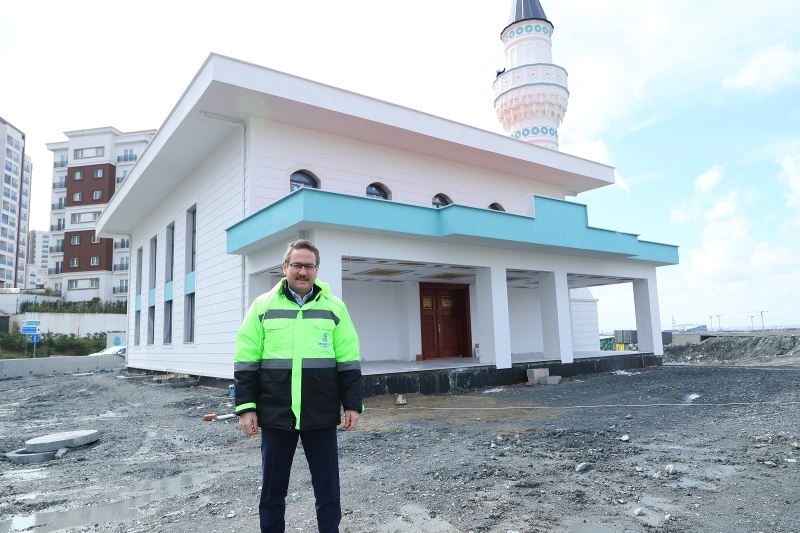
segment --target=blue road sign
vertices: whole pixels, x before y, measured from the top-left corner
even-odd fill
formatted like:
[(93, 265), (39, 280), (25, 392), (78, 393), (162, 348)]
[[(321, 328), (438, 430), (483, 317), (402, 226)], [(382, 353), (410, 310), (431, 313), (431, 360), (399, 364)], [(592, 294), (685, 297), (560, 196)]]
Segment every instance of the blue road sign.
[(23, 325), (20, 330), (21, 333), (27, 335), (38, 335), (40, 332), (39, 326), (31, 326)]
[(41, 335), (35, 334), (30, 337), (31, 342), (36, 343), (40, 342), (40, 336)]

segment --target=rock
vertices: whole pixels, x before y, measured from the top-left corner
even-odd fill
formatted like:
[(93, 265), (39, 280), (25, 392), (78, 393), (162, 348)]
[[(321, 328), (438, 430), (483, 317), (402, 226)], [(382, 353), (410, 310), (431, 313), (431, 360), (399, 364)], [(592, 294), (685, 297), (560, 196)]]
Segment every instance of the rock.
[(788, 458), (784, 460), (788, 463), (797, 463), (797, 459), (789, 458)]
[(582, 462), (578, 464), (577, 464), (575, 468), (575, 472), (580, 473), (586, 472), (587, 471), (591, 469), (591, 464), (586, 462)]
[(667, 514), (664, 516), (664, 520), (667, 521), (671, 520), (671, 514)]
[(642, 472), (644, 471), (643, 467), (637, 466), (636, 468), (635, 466), (635, 471), (638, 472)]
[(632, 415), (628, 414), (625, 417), (625, 419), (632, 419), (633, 417)]
[(792, 447), (796, 449), (800, 449), (800, 442), (793, 442), (792, 445)]
[(776, 467), (777, 465), (775, 462), (771, 461), (767, 460), (769, 461), (764, 461), (764, 465), (765, 465), (772, 468)]
[(629, 435), (624, 435), (619, 439), (623, 442), (628, 442), (630, 439)]
[(54, 458), (58, 459), (62, 458), (68, 452), (68, 448), (60, 448), (55, 454)]
[(678, 469), (673, 465), (671, 464), (667, 464), (664, 469), (667, 475), (670, 476), (674, 475), (678, 473)]
[(639, 507), (634, 510), (634, 515), (636, 516), (640, 516), (642, 515), (644, 511), (642, 507)]
[(236, 515), (236, 513), (232, 511), (226, 515), (226, 518), (234, 518)]

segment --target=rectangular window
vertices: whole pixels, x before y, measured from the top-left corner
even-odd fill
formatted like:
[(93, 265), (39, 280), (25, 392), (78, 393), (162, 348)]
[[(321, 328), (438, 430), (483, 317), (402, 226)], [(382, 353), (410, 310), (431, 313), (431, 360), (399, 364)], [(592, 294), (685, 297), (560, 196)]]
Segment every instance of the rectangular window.
[(100, 257), (98, 256), (92, 256), (90, 259), (90, 266), (99, 266), (100, 262)]
[(93, 177), (96, 179), (102, 178), (103, 176), (103, 169), (101, 168), (97, 168), (99, 169), (94, 169), (93, 173)]
[(76, 280), (68, 280), (68, 289), (72, 290), (73, 289), (77, 289), (78, 287), (78, 281)]
[(165, 256), (165, 282), (173, 281), (174, 267), (174, 233), (175, 227), (173, 222), (166, 227)]
[(95, 234), (97, 233), (93, 233), (91, 240), (91, 244), (99, 244), (100, 242), (100, 238)]
[(100, 190), (94, 190), (92, 195), (92, 199), (95, 200), (100, 200), (102, 197), (102, 191)]
[(104, 156), (104, 147), (100, 146), (101, 147), (96, 147), (79, 149), (75, 149), (73, 153), (74, 155), (74, 159), (80, 159), (94, 157), (100, 157)]
[(142, 284), (142, 271), (143, 249), (140, 247), (137, 251), (137, 260), (136, 283), (136, 294), (141, 294)]
[(75, 268), (77, 268), (79, 265), (79, 259), (74, 257), (70, 259), (70, 267)]
[(194, 342), (195, 301), (195, 293), (185, 295), (184, 300), (184, 343), (190, 343)]
[(196, 254), (196, 224), (197, 220), (196, 211), (196, 206), (192, 206), (187, 212), (186, 217), (186, 264), (185, 273), (195, 272)]
[(89, 280), (90, 284), (90, 288), (91, 288), (95, 289), (99, 287), (99, 278), (92, 278)]
[(73, 235), (72, 237), (71, 235), (70, 241), (71, 245), (80, 245), (80, 236), (78, 235)]
[(75, 202), (80, 202), (82, 199), (82, 193), (80, 192), (74, 192), (72, 196), (72, 200)]
[(156, 270), (157, 248), (157, 236), (153, 236), (150, 241), (149, 268), (149, 289), (155, 289), (156, 283)]
[(134, 336), (134, 343), (137, 347), (140, 343), (140, 325), (141, 311), (137, 309), (135, 313)]
[(154, 345), (154, 334), (155, 312), (155, 306), (150, 306), (148, 309), (148, 318), (147, 341), (147, 345)]
[(54, 289), (56, 292), (60, 292), (62, 290), (62, 286), (63, 286), (61, 282), (58, 282), (54, 284)]
[(163, 340), (163, 344), (171, 344), (172, 338), (172, 300), (164, 301), (164, 323)]
[(78, 170), (76, 170), (73, 175), (73, 177), (74, 181), (78, 181), (82, 180), (82, 171)]

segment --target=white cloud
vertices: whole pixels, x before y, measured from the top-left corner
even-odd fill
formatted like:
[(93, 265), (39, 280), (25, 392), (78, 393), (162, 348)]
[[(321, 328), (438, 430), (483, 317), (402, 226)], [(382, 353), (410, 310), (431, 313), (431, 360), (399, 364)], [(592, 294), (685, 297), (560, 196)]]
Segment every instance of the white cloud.
[(695, 188), (703, 192), (707, 192), (714, 188), (721, 180), (724, 174), (724, 168), (720, 166), (716, 166), (697, 177), (695, 180)]
[(792, 51), (783, 43), (755, 53), (738, 71), (724, 79), (722, 84), (726, 88), (736, 90), (754, 90), (760, 92), (767, 92), (782, 87), (795, 84), (800, 84), (800, 51)]
[(692, 217), (691, 213), (687, 210), (682, 208), (675, 208), (670, 213), (670, 221), (676, 223), (682, 224), (688, 222)]
[(791, 207), (800, 210), (800, 156), (784, 156), (778, 162), (782, 170), (777, 178), (788, 187), (787, 198), (787, 204)]
[(721, 219), (732, 215), (739, 210), (739, 190), (734, 190), (729, 194), (727, 198), (717, 201), (705, 214), (707, 220), (712, 221)]

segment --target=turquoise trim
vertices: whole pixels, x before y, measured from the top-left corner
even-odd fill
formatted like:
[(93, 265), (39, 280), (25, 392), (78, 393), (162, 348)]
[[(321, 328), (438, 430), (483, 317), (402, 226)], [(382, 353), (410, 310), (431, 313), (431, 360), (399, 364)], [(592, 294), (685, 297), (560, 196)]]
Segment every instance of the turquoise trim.
[(141, 311), (141, 295), (137, 294), (135, 298), (135, 310), (139, 311), (140, 309)]
[(264, 245), (264, 241), (274, 235), (299, 225), (327, 225), (427, 237), (450, 238), (455, 236), (485, 239), (487, 244), (498, 241), (524, 246), (529, 245), (572, 251), (621, 255), (628, 259), (663, 264), (678, 264), (678, 248), (671, 245), (640, 241), (636, 235), (589, 227), (587, 207), (581, 204), (538, 196), (534, 198), (536, 218), (452, 204), (440, 209), (383, 201), (308, 188), (301, 188), (227, 229), (227, 253), (243, 254)]
[(497, 96), (494, 102), (496, 103), (501, 97), (507, 93), (516, 89), (528, 86), (553, 86), (558, 87), (564, 90), (569, 97), (570, 94), (569, 90), (564, 86), (556, 83), (548, 82), (531, 82), (512, 87), (504, 91)]
[(154, 306), (156, 302), (156, 300), (155, 289), (150, 289), (148, 292), (148, 306)]
[(185, 274), (184, 290), (184, 294), (190, 294), (195, 292), (195, 271)]
[(169, 301), (173, 299), (173, 283), (174, 282), (170, 281), (165, 283), (164, 290), (164, 299), (165, 301)]
[(547, 66), (554, 67), (561, 70), (568, 75), (568, 71), (562, 66), (550, 63), (535, 63), (531, 64), (525, 64), (505, 70), (498, 77), (498, 79), (506, 74), (522, 68), (528, 67), (539, 66)]

